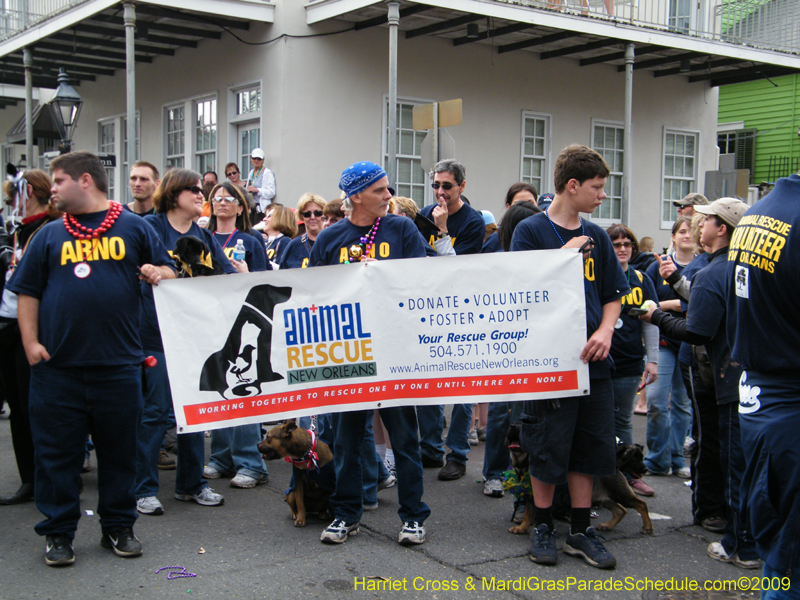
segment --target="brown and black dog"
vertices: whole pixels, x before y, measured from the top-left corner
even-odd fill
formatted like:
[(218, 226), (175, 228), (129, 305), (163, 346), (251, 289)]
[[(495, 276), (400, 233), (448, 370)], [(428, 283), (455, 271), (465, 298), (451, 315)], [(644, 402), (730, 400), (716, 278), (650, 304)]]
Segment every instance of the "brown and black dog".
[[(612, 517), (608, 522), (597, 525), (596, 529), (600, 531), (610, 531), (627, 515), (625, 508), (632, 508), (640, 513), (643, 523), (641, 533), (652, 534), (653, 530), (647, 504), (634, 493), (622, 471), (638, 473), (642, 472), (643, 453), (640, 446), (620, 443), (617, 447), (616, 473), (612, 475), (603, 477), (596, 477), (593, 490), (592, 505), (604, 507), (612, 513)], [(518, 421), (510, 426), (506, 441), (510, 454), (512, 467), (519, 481), (523, 481), (528, 471), (528, 454), (520, 447), (520, 433), (521, 425)], [(534, 521), (535, 507), (532, 494), (525, 492), (525, 513), (521, 524), (508, 529), (511, 534), (527, 534)], [(561, 499), (564, 506), (569, 506), (569, 496)]]
[(328, 510), (328, 500), (331, 494), (307, 476), (309, 470), (316, 471), (332, 461), (333, 455), (329, 446), (309, 430), (297, 426), (295, 420), (291, 419), (270, 430), (264, 440), (258, 444), (258, 448), (265, 460), (287, 459), (294, 466), (295, 486), (285, 497), (285, 501), (289, 504), (292, 518), (296, 527), (306, 526), (306, 513), (317, 513), (324, 518)]

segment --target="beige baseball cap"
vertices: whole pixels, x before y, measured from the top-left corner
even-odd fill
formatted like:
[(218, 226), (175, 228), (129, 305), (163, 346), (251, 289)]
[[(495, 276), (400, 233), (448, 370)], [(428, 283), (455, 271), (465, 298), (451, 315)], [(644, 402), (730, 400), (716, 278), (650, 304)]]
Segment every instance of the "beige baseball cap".
[(732, 227), (735, 227), (750, 207), (744, 202), (735, 198), (726, 197), (718, 199), (713, 202), (709, 205), (696, 205), (694, 208), (696, 212), (707, 215), (715, 215)]
[(677, 201), (674, 201), (673, 204), (676, 208), (680, 208), (688, 206), (705, 205), (709, 204), (707, 198), (703, 195), (699, 193), (690, 193), (682, 199)]

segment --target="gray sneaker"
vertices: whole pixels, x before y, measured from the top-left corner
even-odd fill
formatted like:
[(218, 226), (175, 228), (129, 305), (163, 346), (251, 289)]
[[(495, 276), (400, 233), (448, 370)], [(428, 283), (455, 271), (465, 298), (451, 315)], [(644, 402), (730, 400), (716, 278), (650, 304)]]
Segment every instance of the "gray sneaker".
[(193, 501), (204, 506), (220, 506), (224, 504), (224, 497), (220, 494), (216, 493), (212, 488), (206, 486), (194, 494), (183, 494), (175, 493), (175, 499), (182, 501)]
[(137, 499), (137, 511), (142, 514), (149, 515), (160, 515), (164, 513), (164, 508), (156, 496), (150, 496)]
[(601, 541), (601, 537), (596, 534), (594, 527), (589, 527), (585, 534), (574, 534), (567, 537), (564, 549), (565, 554), (582, 557), (587, 564), (599, 568), (612, 568), (616, 566), (616, 559), (603, 545)]
[(418, 545), (425, 542), (426, 534), (423, 524), (416, 521), (406, 521), (398, 536), (398, 543), (402, 545)]

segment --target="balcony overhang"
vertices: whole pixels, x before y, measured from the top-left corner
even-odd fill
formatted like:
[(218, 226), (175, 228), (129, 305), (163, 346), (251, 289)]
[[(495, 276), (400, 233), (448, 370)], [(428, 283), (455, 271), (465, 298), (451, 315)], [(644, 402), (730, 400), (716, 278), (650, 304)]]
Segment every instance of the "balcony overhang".
[[(715, 39), (710, 35), (691, 35), (670, 31), (668, 27), (646, 26), (622, 18), (603, 16), (594, 8), (582, 7), (579, 1), (564, 0), (562, 10), (545, 10), (546, 0), (400, 0), (400, 30), (407, 40), (422, 35), (431, 35), (451, 40), (454, 46), (475, 43), (491, 45), (496, 52), (525, 51), (538, 54), (540, 61), (563, 56), (574, 59), (582, 66), (605, 64), (624, 70), (624, 48), (627, 43), (635, 43), (635, 70), (649, 70), (653, 77), (684, 75), (691, 82), (709, 81), (712, 86), (790, 74), (800, 72), (800, 56), (795, 52), (783, 52)], [(385, 0), (312, 0), (306, 4), (307, 23), (312, 24), (333, 19), (352, 23), (354, 30), (386, 25), (387, 6)], [(631, 4), (628, 14), (632, 14), (634, 3), (617, 0), (616, 5)], [(474, 27), (468, 38), (467, 28), (470, 23)], [(474, 24), (479, 25), (476, 38)]]
[[(24, 86), (23, 48), (33, 48), (33, 86), (57, 88), (56, 75), (59, 67), (65, 68), (73, 85), (80, 85), (80, 81), (94, 81), (99, 75), (113, 76), (117, 69), (125, 70), (125, 30), (123, 20), (123, 7), (119, 0), (88, 0), (22, 29), (0, 42), (0, 84)], [(136, 4), (135, 58), (137, 62), (151, 63), (156, 58), (173, 56), (182, 48), (196, 48), (203, 40), (219, 40), (225, 31), (248, 31), (251, 21), (274, 22), (275, 3), (254, 0), (163, 0), (148, 2), (139, 0)]]

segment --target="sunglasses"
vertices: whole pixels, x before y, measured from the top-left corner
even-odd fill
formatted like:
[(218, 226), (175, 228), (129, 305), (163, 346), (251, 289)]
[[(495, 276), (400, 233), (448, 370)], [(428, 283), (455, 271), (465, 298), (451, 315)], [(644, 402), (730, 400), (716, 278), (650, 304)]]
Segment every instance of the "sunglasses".
[(619, 249), (623, 248), (627, 249), (632, 247), (632, 243), (629, 241), (627, 242), (614, 242), (613, 244), (614, 248)]
[(433, 182), (431, 185), (434, 190), (438, 190), (440, 187), (446, 191), (447, 191), (453, 188), (454, 187), (458, 187), (454, 184), (450, 182), (445, 182), (441, 183), (437, 182)]
[(313, 211), (306, 211), (301, 213), (301, 215), (305, 218), (309, 218), (313, 215), (315, 217), (319, 218), (323, 216), (323, 211), (317, 210)]
[(238, 202), (236, 198), (230, 196), (227, 196), (223, 197), (215, 197), (213, 198), (213, 202), (218, 203), (222, 202), (223, 200), (228, 203), (231, 203)]
[(239, 171), (234, 171), (224, 174), (229, 178), (239, 174)]
[(191, 191), (192, 194), (196, 195), (202, 193), (203, 190), (201, 186), (193, 185), (195, 186), (186, 186), (180, 189), (181, 192), (187, 190)]

